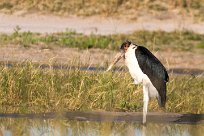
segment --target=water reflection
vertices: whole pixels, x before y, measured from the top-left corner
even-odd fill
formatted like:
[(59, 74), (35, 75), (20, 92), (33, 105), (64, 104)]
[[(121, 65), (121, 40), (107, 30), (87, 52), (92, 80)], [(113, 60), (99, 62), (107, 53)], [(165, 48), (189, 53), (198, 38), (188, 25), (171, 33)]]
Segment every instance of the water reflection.
[(74, 121), (58, 119), (50, 119), (46, 120), (40, 119), (23, 119), (5, 118), (0, 120), (0, 136), (66, 136), (121, 136), (202, 136), (204, 133), (204, 125), (202, 124), (197, 125), (181, 124), (153, 123), (149, 123), (145, 126), (137, 123), (119, 122), (100, 122), (78, 121)]

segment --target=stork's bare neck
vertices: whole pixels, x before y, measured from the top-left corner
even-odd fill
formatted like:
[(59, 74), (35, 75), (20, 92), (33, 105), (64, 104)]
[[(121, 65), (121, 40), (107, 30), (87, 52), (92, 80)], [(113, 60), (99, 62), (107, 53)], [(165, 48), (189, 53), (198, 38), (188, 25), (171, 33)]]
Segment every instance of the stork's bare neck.
[(120, 48), (125, 54), (127, 52), (129, 48), (137, 48), (137, 45), (135, 45), (129, 41), (125, 41), (121, 46)]

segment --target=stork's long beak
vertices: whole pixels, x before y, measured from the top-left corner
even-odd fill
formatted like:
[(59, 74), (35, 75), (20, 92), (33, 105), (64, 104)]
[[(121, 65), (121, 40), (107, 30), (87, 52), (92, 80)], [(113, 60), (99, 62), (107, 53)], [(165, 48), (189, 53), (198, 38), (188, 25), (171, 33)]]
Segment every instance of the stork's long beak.
[(120, 59), (124, 57), (125, 53), (123, 52), (119, 52), (121, 53), (117, 53), (115, 57), (114, 58), (114, 59), (107, 69), (106, 71), (112, 70), (111, 69)]

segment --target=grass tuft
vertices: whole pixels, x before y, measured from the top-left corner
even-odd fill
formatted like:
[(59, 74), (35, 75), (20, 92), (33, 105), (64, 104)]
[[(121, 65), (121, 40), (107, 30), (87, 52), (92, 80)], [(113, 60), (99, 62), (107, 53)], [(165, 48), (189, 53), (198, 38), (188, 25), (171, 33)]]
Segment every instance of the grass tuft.
[(5, 3), (0, 4), (0, 10), (3, 9), (12, 9), (14, 7), (13, 4), (12, 4), (8, 2), (3, 2)]
[(169, 0), (171, 1), (163, 0), (156, 0), (158, 1), (152, 0), (140, 0), (142, 1), (129, 0), (123, 1), (125, 0), (111, 0), (107, 1), (95, 0), (84, 1), (86, 0), (71, 0), (67, 1), (63, 0), (48, 0), (44, 1), (36, 0), (21, 0), (20, 2), (15, 0), (10, 0), (9, 2), (5, 2), (5, 0), (0, 0), (1, 4), (0, 5), (0, 10), (4, 11), (5, 13), (4, 9), (6, 9), (13, 13), (20, 10), (26, 11), (27, 13), (34, 12), (51, 14), (62, 15), (72, 15), (89, 16), (94, 15), (117, 16), (121, 16), (127, 17), (128, 14), (134, 14), (131, 16), (140, 16), (140, 14), (144, 14), (145, 13), (154, 15), (159, 13), (161, 14), (165, 11), (169, 11), (174, 12), (175, 9), (180, 13), (187, 15), (203, 18), (203, 0)]
[(196, 48), (203, 49), (204, 49), (204, 41), (202, 41), (196, 45)]

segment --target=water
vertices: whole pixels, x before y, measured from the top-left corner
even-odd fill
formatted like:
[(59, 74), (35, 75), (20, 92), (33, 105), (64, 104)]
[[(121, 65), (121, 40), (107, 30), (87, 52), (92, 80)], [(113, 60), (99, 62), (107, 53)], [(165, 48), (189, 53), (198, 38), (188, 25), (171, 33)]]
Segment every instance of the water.
[(141, 124), (136, 123), (124, 122), (100, 122), (80, 121), (52, 119), (43, 120), (37, 119), (1, 119), (0, 127), (1, 125), (0, 135), (7, 136), (203, 136), (204, 132), (204, 125), (200, 124), (200, 125), (179, 124), (157, 123), (149, 123), (145, 126)]
[[(91, 120), (80, 120), (78, 115), (76, 116), (72, 111), (72, 117), (58, 117), (54, 114), (50, 114), (43, 116), (34, 116), (34, 114), (30, 115), (23, 116), (15, 114), (7, 116), (0, 116), (0, 136), (203, 136), (204, 132), (204, 126), (203, 122), (199, 123), (187, 124), (181, 124), (177, 122), (165, 122), (164, 120), (159, 122), (152, 121), (149, 117), (149, 121), (146, 125), (142, 125), (140, 121), (139, 122), (134, 120), (132, 121), (126, 121), (126, 119), (118, 121), (116, 120), (107, 120), (108, 118), (102, 120), (98, 119), (90, 121)], [(127, 114), (120, 114), (121, 118), (126, 118)], [(74, 116), (79, 118), (74, 120)], [(81, 118), (85, 118), (82, 114)], [(90, 118), (92, 118), (92, 116), (90, 113)], [(172, 116), (169, 113), (168, 116)], [(101, 119), (101, 116), (97, 117)], [(159, 119), (158, 116), (154, 116)]]

